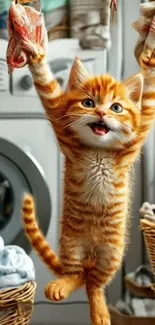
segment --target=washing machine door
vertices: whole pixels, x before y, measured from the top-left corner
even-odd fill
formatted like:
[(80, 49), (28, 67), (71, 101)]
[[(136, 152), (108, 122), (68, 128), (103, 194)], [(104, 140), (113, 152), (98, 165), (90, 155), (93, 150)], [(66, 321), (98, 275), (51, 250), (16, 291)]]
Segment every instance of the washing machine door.
[(35, 198), (37, 219), (39, 220), (39, 224), (44, 234), (47, 232), (50, 220), (51, 212), (51, 203), (49, 191), (41, 168), (37, 161), (30, 155), (21, 150), (19, 147), (5, 139), (0, 138), (0, 236), (2, 236), (6, 245), (11, 244), (22, 246), (28, 254), (31, 248), (29, 243), (24, 234), (21, 219), (21, 206), (24, 193), (32, 193)]

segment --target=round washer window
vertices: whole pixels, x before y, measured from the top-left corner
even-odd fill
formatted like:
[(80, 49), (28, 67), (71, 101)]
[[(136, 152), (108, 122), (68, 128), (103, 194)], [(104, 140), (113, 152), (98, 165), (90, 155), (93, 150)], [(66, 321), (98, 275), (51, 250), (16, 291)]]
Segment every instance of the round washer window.
[(3, 238), (6, 245), (10, 245), (12, 244), (21, 246), (28, 254), (31, 249), (30, 243), (28, 241), (25, 235), (22, 227), (21, 216), (21, 206), (23, 198), (24, 193), (32, 193), (34, 197), (36, 206), (36, 212), (37, 218), (39, 222), (40, 227), (44, 234), (46, 234), (49, 226), (51, 215), (51, 201), (49, 189), (47, 185), (45, 177), (44, 172), (38, 162), (29, 152), (25, 152), (19, 148), (19, 147), (7, 140), (0, 138), (0, 183), (8, 185), (8, 191), (7, 195), (5, 199), (5, 205), (3, 199), (3, 209), (8, 208), (8, 213), (1, 212), (3, 221), (0, 224), (0, 235)]
[(6, 226), (13, 214), (14, 206), (14, 195), (13, 188), (11, 183), (7, 177), (1, 173), (0, 174), (0, 230), (4, 227)]

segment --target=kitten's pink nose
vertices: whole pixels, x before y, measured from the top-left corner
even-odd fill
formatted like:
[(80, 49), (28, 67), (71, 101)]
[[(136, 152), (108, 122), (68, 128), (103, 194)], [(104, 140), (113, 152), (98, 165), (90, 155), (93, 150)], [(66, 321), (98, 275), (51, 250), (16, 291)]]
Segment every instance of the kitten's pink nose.
[(96, 111), (96, 115), (97, 114), (102, 118), (105, 114), (105, 112), (103, 108), (98, 108), (100, 107), (96, 108), (95, 113)]

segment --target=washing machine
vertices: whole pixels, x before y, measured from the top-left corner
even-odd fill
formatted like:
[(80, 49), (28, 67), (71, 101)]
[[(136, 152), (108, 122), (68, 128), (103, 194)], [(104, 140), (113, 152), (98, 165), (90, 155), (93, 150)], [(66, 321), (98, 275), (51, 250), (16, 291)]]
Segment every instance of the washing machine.
[[(15, 244), (24, 248), (27, 253), (31, 256), (34, 262), (36, 271), (37, 289), (35, 300), (35, 308), (32, 320), (32, 324), (38, 324), (38, 320), (43, 324), (58, 324), (64, 322), (64, 308), (72, 308), (65, 312), (66, 322), (74, 324), (75, 320), (75, 309), (76, 311), (78, 320), (77, 324), (82, 324), (86, 316), (85, 324), (89, 324), (89, 320), (87, 308), (87, 299), (84, 290), (79, 290), (71, 295), (64, 305), (47, 304), (44, 294), (44, 286), (54, 277), (31, 248), (24, 234), (21, 221), (21, 216), (20, 211), (22, 199), (25, 192), (29, 192), (34, 195), (38, 220), (41, 228), (52, 248), (57, 252), (58, 250), (59, 224), (59, 217), (61, 209), (63, 156), (58, 149), (54, 133), (51, 126), (46, 117), (40, 101), (35, 90), (28, 67), (21, 69), (15, 70), (13, 74), (9, 77), (7, 70), (6, 58), (7, 40), (0, 40), (0, 236), (2, 236), (6, 245), (11, 244)], [(82, 51), (79, 46), (78, 40), (67, 39), (52, 41), (49, 45), (48, 59), (51, 69), (62, 86), (65, 87), (73, 60), (77, 54), (84, 63), (89, 72), (93, 74), (104, 73), (106, 70), (106, 51)], [(75, 308), (75, 303), (80, 304), (78, 309)], [(46, 308), (44, 312), (40, 307), (42, 305)], [(79, 307), (81, 311), (79, 314)]]

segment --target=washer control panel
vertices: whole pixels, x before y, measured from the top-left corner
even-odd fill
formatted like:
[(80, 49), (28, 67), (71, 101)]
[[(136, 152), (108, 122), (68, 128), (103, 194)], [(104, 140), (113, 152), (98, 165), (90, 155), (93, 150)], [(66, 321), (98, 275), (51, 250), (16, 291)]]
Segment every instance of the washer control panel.
[[(29, 114), (44, 113), (42, 106), (35, 88), (33, 82), (31, 74), (27, 65), (20, 69), (15, 69), (11, 75), (8, 74), (8, 69), (6, 61), (6, 53), (8, 44), (8, 40), (0, 39), (0, 98), (1, 96), (0, 114)], [(48, 58), (48, 62), (51, 70), (54, 74), (56, 79), (58, 80), (63, 89), (65, 88), (67, 83), (71, 67), (76, 55), (78, 55), (83, 63), (87, 70), (92, 74), (104, 73), (106, 70), (105, 60), (106, 56), (105, 51), (82, 50), (79, 45), (79, 41), (75, 39), (58, 39), (60, 40), (55, 40), (49, 43)]]
[[(21, 95), (26, 97), (29, 96), (37, 96), (37, 95), (33, 82), (31, 74), (27, 66), (24, 67), (24, 68), (14, 71), (12, 78), (12, 91), (13, 95), (17, 96), (21, 96)], [(51, 60), (53, 59), (49, 59), (49, 65), (55, 77), (59, 82), (62, 87), (64, 89), (67, 83), (70, 70), (74, 59), (72, 58), (64, 57)], [(94, 62), (94, 58), (90, 58), (82, 60), (85, 66), (90, 73), (93, 73), (94, 68), (93, 66)]]

